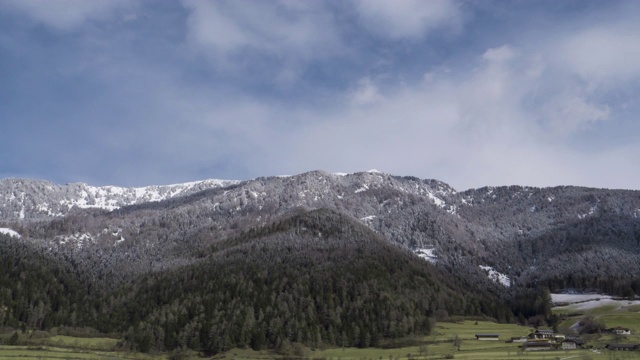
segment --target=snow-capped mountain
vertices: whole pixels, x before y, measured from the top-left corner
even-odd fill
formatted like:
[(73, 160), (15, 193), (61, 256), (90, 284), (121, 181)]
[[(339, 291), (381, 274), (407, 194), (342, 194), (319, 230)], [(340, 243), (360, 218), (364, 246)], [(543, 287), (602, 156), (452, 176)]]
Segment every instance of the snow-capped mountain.
[[(254, 311), (256, 295), (264, 295), (265, 284), (272, 284), (273, 295), (264, 296), (274, 302), (260, 312), (267, 314), (285, 298), (293, 299), (282, 319), (289, 319), (300, 298), (308, 305), (328, 294), (344, 306), (381, 301), (383, 311), (368, 317), (375, 320), (389, 309), (415, 309), (415, 305), (395, 306), (398, 298), (414, 299), (424, 308), (414, 314), (429, 322), (425, 314), (440, 312), (489, 315), (505, 322), (528, 309), (522, 307), (541, 286), (551, 289), (596, 289), (621, 296), (636, 295), (640, 273), (640, 191), (611, 190), (574, 187), (537, 188), (516, 186), (473, 189), (459, 192), (441, 181), (391, 175), (375, 171), (344, 174), (314, 171), (292, 176), (264, 177), (243, 181), (210, 180), (183, 184), (139, 188), (95, 187), (84, 184), (55, 185), (50, 182), (12, 179), (0, 181), (0, 264), (9, 264), (0, 273), (15, 272), (5, 286), (40, 283), (30, 287), (58, 300), (55, 290), (66, 296), (78, 281), (89, 285), (92, 292), (100, 296), (102, 323), (108, 324), (112, 313), (125, 309), (119, 319), (130, 318), (129, 309), (161, 307), (146, 320), (148, 324), (167, 318), (164, 312), (174, 308), (204, 309), (227, 299), (228, 308), (217, 313), (240, 319), (237, 328), (243, 327), (245, 315), (235, 316), (240, 292), (246, 300), (246, 313)], [(14, 303), (33, 313), (35, 301), (27, 300)], [(193, 334), (192, 320), (184, 319), (184, 334)], [(91, 304), (85, 311), (87, 319), (94, 319), (96, 308)], [(77, 293), (78, 305), (96, 303), (86, 301), (87, 294)], [(353, 300), (348, 294), (373, 295), (366, 300)], [(315, 307), (304, 305), (299, 314), (313, 314)], [(296, 290), (281, 299), (283, 286)], [(31, 275), (12, 264), (29, 267)], [(202, 325), (203, 330), (212, 328), (210, 322)], [(68, 306), (68, 315), (77, 309)], [(309, 290), (320, 291), (311, 297)], [(506, 307), (512, 301), (515, 310)]]
[(179, 196), (183, 196), (208, 189), (233, 185), (241, 182), (234, 180), (217, 180), (213, 179), (179, 184), (139, 187), (93, 186), (83, 183), (74, 183), (63, 185), (54, 184), (48, 181), (24, 179), (5, 179), (0, 181), (0, 220), (20, 219), (21, 220), (38, 219), (63, 216), (67, 214), (74, 208), (95, 208), (109, 210), (114, 210), (123, 206), (164, 200)]
[[(459, 192), (441, 181), (394, 175), (373, 171), (348, 174), (313, 171), (291, 176), (263, 177), (244, 181), (210, 180), (181, 184), (138, 188), (96, 187), (85, 184), (56, 185), (45, 181), (11, 179), (0, 181), (0, 227), (12, 229), (25, 240), (75, 251), (99, 247), (117, 253), (122, 248), (127, 257), (135, 248), (136, 256), (158, 262), (185, 261), (214, 245), (270, 225), (296, 213), (325, 209), (339, 213), (370, 228), (389, 242), (408, 249), (436, 266), (464, 268), (479, 279), (511, 279), (513, 283), (524, 279), (578, 272), (575, 263), (596, 264), (600, 273), (616, 272), (619, 264), (623, 268), (640, 268), (640, 192), (572, 187), (537, 188), (516, 186), (504, 187), (487, 187)], [(593, 267), (581, 266), (584, 276)], [(92, 208), (105, 209), (97, 213)]]
[[(129, 205), (160, 201), (191, 194), (208, 189), (219, 188), (240, 184), (239, 180), (220, 180), (214, 179), (169, 185), (158, 185), (142, 187), (93, 186), (83, 183), (74, 183), (63, 185), (54, 184), (47, 181), (23, 179), (0, 179), (0, 220), (24, 220), (66, 216), (74, 207), (79, 209), (95, 208), (107, 210), (113, 210)], [(456, 193), (454, 189), (444, 183), (434, 180), (422, 180), (415, 178), (402, 178), (372, 170), (371, 171), (351, 174), (332, 174), (320, 171), (315, 171), (294, 176), (283, 176), (257, 179), (245, 182), (245, 186), (225, 193), (237, 201), (245, 197), (242, 207), (252, 203), (259, 205), (267, 194), (264, 190), (279, 183), (287, 188), (287, 192), (292, 194), (294, 205), (312, 204), (317, 201), (350, 197), (368, 190), (390, 188), (406, 193), (424, 196), (439, 207), (449, 209), (446, 200)]]

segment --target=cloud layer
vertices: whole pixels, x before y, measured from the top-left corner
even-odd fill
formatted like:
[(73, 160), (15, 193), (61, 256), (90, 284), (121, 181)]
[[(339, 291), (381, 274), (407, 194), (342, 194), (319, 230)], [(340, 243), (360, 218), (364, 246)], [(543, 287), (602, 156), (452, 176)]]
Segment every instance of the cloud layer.
[(538, 2), (532, 12), (531, 4), (476, 3), (452, 1), (242, 1), (189, 1), (165, 3), (103, 1), (33, 1), (0, 2), (0, 131), (6, 140), (1, 144), (0, 177), (19, 176), (40, 177), (60, 182), (87, 181), (97, 184), (137, 185), (178, 182), (206, 178), (239, 178), (298, 173), (315, 169), (347, 173), (375, 168), (390, 173), (440, 179), (461, 190), (486, 185), (578, 185), (614, 188), (637, 188), (639, 148), (636, 96), (640, 86), (640, 27), (635, 20), (640, 10), (634, 3), (597, 4)]

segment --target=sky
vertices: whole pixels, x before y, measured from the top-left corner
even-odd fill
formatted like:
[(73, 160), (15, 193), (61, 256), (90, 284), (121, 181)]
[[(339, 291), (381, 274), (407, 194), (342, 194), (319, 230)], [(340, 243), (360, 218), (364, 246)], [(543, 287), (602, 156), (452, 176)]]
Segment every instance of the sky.
[(516, 185), (539, 186), (574, 185), (605, 188), (640, 189), (640, 20), (640, 1), (539, 0), (533, 1), (383, 0), (269, 1), (0, 0), (0, 178), (17, 177), (44, 179), (58, 183), (85, 182), (95, 185), (143, 186), (209, 179), (248, 179), (262, 176), (291, 175), (313, 170), (348, 173), (376, 169), (384, 173), (442, 180), (459, 190), (487, 186)]

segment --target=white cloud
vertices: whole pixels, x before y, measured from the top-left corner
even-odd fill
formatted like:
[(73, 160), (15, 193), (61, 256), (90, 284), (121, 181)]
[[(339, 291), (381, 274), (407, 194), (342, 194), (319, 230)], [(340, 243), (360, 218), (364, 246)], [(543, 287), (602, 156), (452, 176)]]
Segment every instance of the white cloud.
[(360, 80), (355, 88), (351, 94), (351, 102), (355, 105), (365, 105), (374, 103), (380, 101), (382, 97), (377, 86), (370, 78), (367, 77)]
[(516, 54), (512, 47), (507, 45), (502, 46), (488, 49), (482, 56), (483, 59), (489, 62), (498, 63), (503, 63), (508, 61), (514, 58)]
[[(545, 72), (543, 59), (510, 46), (489, 49), (477, 57), (479, 66), (469, 73), (465, 71), (432, 73), (421, 83), (400, 85), (391, 81), (374, 81), (366, 77), (355, 84), (355, 90), (345, 92), (347, 101), (329, 114), (315, 115), (295, 113), (283, 115), (298, 118), (304, 126), (275, 135), (280, 147), (266, 147), (260, 152), (275, 162), (255, 162), (255, 168), (284, 173), (295, 173), (314, 168), (336, 171), (352, 171), (374, 168), (397, 174), (408, 174), (439, 179), (450, 183), (459, 189), (489, 185), (509, 185), (514, 184), (544, 186), (570, 184), (591, 186), (632, 187), (631, 182), (613, 178), (605, 173), (595, 173), (597, 166), (615, 173), (632, 175), (635, 171), (621, 166), (640, 154), (634, 147), (595, 156), (573, 148), (565, 139), (595, 122), (609, 119), (611, 110), (605, 105), (591, 101), (581, 88), (554, 88), (555, 92), (539, 100), (540, 106), (531, 107), (527, 105), (541, 82), (555, 86), (554, 74)], [(614, 163), (607, 163), (608, 156), (616, 156)], [(380, 89), (384, 89), (385, 96), (380, 96)]]
[(239, 24), (229, 17), (224, 15), (219, 9), (219, 5), (213, 2), (199, 1), (184, 2), (191, 11), (188, 21), (189, 35), (192, 41), (200, 45), (207, 47), (212, 47), (222, 52), (226, 52), (240, 47), (253, 45), (258, 42), (256, 38)]
[[(34, 20), (56, 29), (65, 31), (72, 30), (84, 24), (88, 21), (105, 19), (113, 15), (116, 10), (124, 8), (131, 7), (133, 3), (123, 0), (58, 0), (54, 1), (48, 0), (5, 0), (0, 3), (0, 5), (26, 14)], [(132, 17), (132, 14), (126, 14), (123, 19)]]
[(331, 56), (339, 53), (343, 49), (340, 37), (337, 32), (337, 25), (334, 21), (333, 14), (326, 10), (321, 3), (313, 2), (280, 1), (276, 2), (250, 1), (195, 1), (185, 0), (184, 5), (190, 12), (188, 20), (188, 36), (195, 49), (211, 52), (218, 57), (230, 56), (245, 51), (259, 51), (279, 58), (302, 59)]
[(364, 27), (376, 34), (391, 39), (397, 39), (408, 38), (415, 39), (423, 37), (428, 32), (436, 29), (451, 28), (458, 28), (462, 22), (462, 14), (458, 3), (451, 0), (432, 0), (428, 1), (414, 0), (396, 0), (392, 1), (380, 0), (356, 0), (355, 5), (357, 13)]
[[(515, 32), (516, 36), (493, 36), (492, 31), (511, 31), (510, 18), (492, 28), (484, 24), (464, 23), (487, 33), (445, 39), (428, 35), (461, 28), (466, 9), (456, 1), (369, 1), (339, 2), (295, 1), (216, 1), (184, 0), (185, 14), (172, 11), (170, 24), (147, 7), (143, 35), (157, 34), (147, 42), (134, 26), (98, 36), (70, 36), (59, 43), (74, 43), (74, 51), (54, 51), (65, 58), (37, 60), (47, 75), (64, 67), (83, 70), (60, 73), (54, 86), (26, 73), (16, 80), (31, 87), (39, 99), (63, 99), (52, 114), (43, 110), (32, 116), (65, 123), (70, 134), (44, 134), (19, 146), (40, 156), (44, 149), (54, 149), (65, 177), (71, 182), (92, 171), (105, 181), (121, 184), (169, 183), (209, 176), (220, 177), (256, 176), (321, 169), (332, 171), (354, 171), (374, 168), (393, 173), (441, 179), (461, 189), (486, 185), (527, 184), (538, 186), (564, 184), (637, 188), (639, 146), (600, 141), (599, 149), (582, 139), (585, 134), (601, 140), (595, 129), (615, 135), (620, 119), (620, 103), (635, 103), (640, 69), (640, 26), (627, 21), (604, 23), (594, 26), (584, 23), (536, 29), (537, 33)], [(137, 17), (126, 10), (128, 2), (100, 1), (5, 1), (1, 3), (55, 29), (71, 30), (120, 15), (123, 21)], [(81, 77), (83, 89), (53, 98), (46, 91), (76, 89)], [(77, 152), (78, 144), (66, 148), (58, 143), (74, 143), (75, 138), (92, 151)], [(79, 102), (73, 96), (81, 91), (88, 93)], [(364, 30), (377, 36), (373, 45)], [(193, 61), (194, 54), (211, 62)], [(167, 26), (164, 33), (153, 26)], [(26, 32), (16, 39), (30, 39)], [(45, 158), (39, 166), (50, 166)]]
[(621, 82), (637, 81), (640, 77), (640, 62), (636, 60), (640, 58), (640, 25), (634, 20), (633, 24), (621, 23), (589, 27), (584, 28), (561, 37), (550, 50), (553, 58), (568, 71), (575, 73), (595, 85), (619, 86)]
[(601, 104), (590, 103), (585, 98), (575, 94), (561, 94), (550, 102), (542, 112), (547, 117), (547, 121), (550, 125), (556, 134), (568, 136), (577, 130), (581, 130), (599, 121), (607, 120), (610, 114), (610, 110), (608, 106)]

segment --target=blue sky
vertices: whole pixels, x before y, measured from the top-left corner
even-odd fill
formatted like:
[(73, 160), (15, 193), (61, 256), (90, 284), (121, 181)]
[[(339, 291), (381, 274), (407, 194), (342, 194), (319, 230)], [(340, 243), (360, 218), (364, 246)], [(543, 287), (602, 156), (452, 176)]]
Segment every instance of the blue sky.
[(183, 182), (208, 178), (237, 179), (298, 173), (318, 169), (336, 173), (376, 169), (389, 173), (439, 179), (460, 190), (488, 185), (576, 185), (612, 188), (640, 189), (640, 104), (640, 4), (636, 1), (506, 1), (404, 0), (382, 1), (243, 1), (0, 0), (0, 177), (31, 177), (62, 183), (81, 181), (97, 185), (137, 186)]

